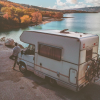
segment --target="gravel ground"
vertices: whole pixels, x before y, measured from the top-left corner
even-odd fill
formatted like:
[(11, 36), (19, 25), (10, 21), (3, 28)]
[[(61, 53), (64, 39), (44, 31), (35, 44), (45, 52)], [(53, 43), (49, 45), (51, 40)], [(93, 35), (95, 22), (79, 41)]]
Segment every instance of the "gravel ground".
[(79, 92), (77, 92), (77, 93), (67, 89), (63, 88), (59, 86), (54, 87), (49, 85), (46, 81), (34, 75), (33, 73), (29, 72), (25, 75), (22, 74), (19, 70), (17, 64), (15, 70), (12, 70), (12, 68), (14, 63), (13, 61), (9, 59), (9, 57), (12, 53), (12, 48), (5, 47), (1, 41), (0, 43), (0, 100), (100, 100), (100, 82), (92, 83), (87, 86)]

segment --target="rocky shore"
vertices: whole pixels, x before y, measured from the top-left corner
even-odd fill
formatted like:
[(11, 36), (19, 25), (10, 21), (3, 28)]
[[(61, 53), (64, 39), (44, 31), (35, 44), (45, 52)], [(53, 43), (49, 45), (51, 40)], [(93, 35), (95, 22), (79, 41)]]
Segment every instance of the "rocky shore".
[[(7, 31), (7, 30), (12, 30), (12, 29), (19, 29), (19, 28), (24, 28), (29, 26), (35, 26), (36, 24), (29, 24), (29, 25), (13, 25), (12, 27), (11, 25), (6, 25), (3, 29), (0, 29), (0, 31)], [(0, 42), (2, 42), (6, 46), (11, 48), (13, 48), (15, 43), (15, 41), (13, 39), (7, 38), (6, 37), (2, 37), (0, 38)], [(43, 19), (41, 23), (38, 23), (37, 25), (39, 25), (39, 24), (45, 24), (53, 21), (62, 21), (63, 20), (63, 18), (51, 18), (51, 17), (43, 17)], [(20, 48), (22, 48), (22, 49), (25, 48), (21, 44), (18, 44), (20, 46)], [(10, 42), (14, 42), (12, 44), (7, 44), (8, 41), (10, 43)], [(7, 44), (7, 45), (6, 44)]]
[[(15, 45), (15, 41), (14, 40), (10, 38), (2, 37), (0, 40), (0, 45), (4, 45), (10, 48), (13, 48)], [(22, 49), (24, 49), (24, 47), (20, 44), (17, 45)]]
[(55, 18), (47, 17), (43, 17), (42, 25), (43, 24), (44, 24), (48, 23), (52, 21), (62, 21), (64, 19), (62, 18)]
[[(12, 30), (13, 29), (25, 28), (29, 26), (35, 26), (40, 24), (44, 24), (48, 23), (52, 21), (60, 21), (64, 19), (62, 18), (57, 18), (47, 17), (43, 17), (42, 20), (42, 22), (38, 23), (24, 24), (14, 24), (16, 23), (8, 24), (4, 24), (3, 22), (1, 26), (0, 24), (0, 31)], [(1, 20), (2, 20), (2, 19), (1, 18)]]

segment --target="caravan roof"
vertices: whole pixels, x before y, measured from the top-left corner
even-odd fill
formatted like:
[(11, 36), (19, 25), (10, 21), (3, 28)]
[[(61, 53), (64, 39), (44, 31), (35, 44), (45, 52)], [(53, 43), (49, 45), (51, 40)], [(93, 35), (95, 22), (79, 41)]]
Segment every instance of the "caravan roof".
[[(54, 30), (34, 30), (33, 32), (45, 33), (43, 34), (47, 33), (45, 34), (58, 35), (68, 37), (72, 37), (81, 39), (82, 38), (88, 37), (97, 36), (96, 34), (89, 34), (85, 33), (73, 32), (68, 31)], [(30, 32), (31, 32), (31, 31), (30, 30)]]

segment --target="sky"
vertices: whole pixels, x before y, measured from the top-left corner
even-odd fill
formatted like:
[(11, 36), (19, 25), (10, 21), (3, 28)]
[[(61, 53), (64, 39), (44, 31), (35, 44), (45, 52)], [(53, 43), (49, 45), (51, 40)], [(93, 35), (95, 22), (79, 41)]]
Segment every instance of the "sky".
[(64, 10), (65, 9), (78, 8), (89, 7), (100, 6), (100, 0), (7, 0), (10, 1), (17, 3), (27, 4), (35, 6), (44, 7), (54, 9)]

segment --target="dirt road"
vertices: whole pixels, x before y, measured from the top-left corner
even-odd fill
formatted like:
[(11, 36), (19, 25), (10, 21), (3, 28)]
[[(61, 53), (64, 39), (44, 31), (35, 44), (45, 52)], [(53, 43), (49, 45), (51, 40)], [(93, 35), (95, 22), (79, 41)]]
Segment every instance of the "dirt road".
[(13, 61), (9, 59), (9, 57), (12, 53), (12, 49), (4, 46), (1, 42), (0, 45), (0, 100), (100, 100), (100, 84), (99, 80), (97, 83), (92, 83), (84, 88), (84, 89), (77, 93), (74, 92), (70, 90), (63, 88), (59, 86), (53, 87), (49, 85), (46, 81), (34, 75), (33, 73), (29, 72), (25, 75), (22, 74), (19, 70), (18, 66), (16, 66), (16, 70), (12, 70), (13, 62)]

